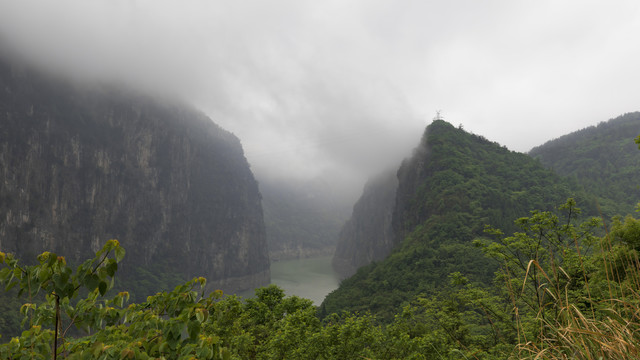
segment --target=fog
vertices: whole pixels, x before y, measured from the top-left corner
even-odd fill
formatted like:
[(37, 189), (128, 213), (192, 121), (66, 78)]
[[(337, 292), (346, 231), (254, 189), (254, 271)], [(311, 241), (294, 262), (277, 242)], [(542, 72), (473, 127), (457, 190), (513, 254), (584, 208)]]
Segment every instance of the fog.
[(640, 1), (506, 1), (421, 1), (361, 0), (341, 1), (91, 0), (0, 0), (0, 37), (25, 56), (57, 72), (83, 78), (121, 82), (150, 91), (159, 91), (193, 104), (240, 138), (253, 171), (264, 177), (328, 177), (359, 189), (367, 177), (399, 162), (417, 144), (424, 129), (440, 109), (445, 120), (521, 152), (551, 139), (639, 108)]

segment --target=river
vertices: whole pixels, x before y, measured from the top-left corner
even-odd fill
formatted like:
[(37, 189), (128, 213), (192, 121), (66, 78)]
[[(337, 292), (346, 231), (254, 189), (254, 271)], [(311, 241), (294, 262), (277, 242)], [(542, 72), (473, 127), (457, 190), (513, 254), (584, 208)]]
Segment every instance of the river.
[[(294, 295), (312, 300), (316, 306), (320, 306), (326, 295), (337, 288), (339, 284), (338, 274), (334, 272), (331, 265), (332, 256), (324, 256), (318, 257), (302, 259), (275, 261), (271, 263), (271, 283), (276, 285), (283, 289), (287, 296)], [(238, 294), (244, 297), (253, 295), (253, 291), (249, 291)]]

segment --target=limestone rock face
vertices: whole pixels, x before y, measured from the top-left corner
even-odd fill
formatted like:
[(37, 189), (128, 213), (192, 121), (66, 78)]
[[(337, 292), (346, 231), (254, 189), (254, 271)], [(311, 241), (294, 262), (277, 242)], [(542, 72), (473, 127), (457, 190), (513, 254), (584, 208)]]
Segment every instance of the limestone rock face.
[(117, 238), (128, 252), (119, 272), (132, 273), (135, 268), (146, 267), (178, 274), (182, 277), (206, 276), (212, 286), (232, 291), (263, 285), (269, 283), (269, 262), (260, 193), (238, 139), (215, 124), (204, 115), (188, 107), (114, 88), (73, 84), (0, 60), (0, 250), (16, 253), (26, 260), (45, 250), (53, 251), (74, 261), (81, 261), (111, 238)]
[(394, 210), (398, 180), (395, 172), (387, 172), (369, 181), (365, 186), (361, 197), (354, 206), (352, 216), (346, 223), (340, 233), (335, 254), (332, 260), (332, 264), (334, 268), (342, 278), (346, 278), (354, 274), (358, 268), (374, 261), (383, 260), (391, 251), (395, 244), (392, 223), (392, 218)]

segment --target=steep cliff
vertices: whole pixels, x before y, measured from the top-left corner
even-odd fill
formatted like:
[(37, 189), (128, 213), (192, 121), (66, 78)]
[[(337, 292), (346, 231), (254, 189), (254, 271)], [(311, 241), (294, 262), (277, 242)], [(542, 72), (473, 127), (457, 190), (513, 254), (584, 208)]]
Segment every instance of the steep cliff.
[(128, 252), (119, 272), (126, 276), (140, 273), (171, 274), (184, 278), (199, 275), (207, 277), (212, 287), (233, 291), (269, 283), (269, 262), (260, 193), (237, 138), (219, 127), (204, 115), (185, 106), (144, 96), (112, 87), (74, 84), (7, 61), (0, 63), (0, 248), (28, 259), (45, 250), (54, 251), (72, 261), (80, 261), (110, 238), (118, 239)]
[(343, 279), (354, 274), (358, 268), (374, 261), (379, 261), (385, 258), (391, 251), (395, 244), (392, 226), (392, 216), (396, 198), (396, 189), (398, 185), (398, 180), (395, 171), (389, 171), (367, 182), (362, 195), (354, 206), (352, 215), (340, 232), (336, 249), (332, 262), (333, 267)]

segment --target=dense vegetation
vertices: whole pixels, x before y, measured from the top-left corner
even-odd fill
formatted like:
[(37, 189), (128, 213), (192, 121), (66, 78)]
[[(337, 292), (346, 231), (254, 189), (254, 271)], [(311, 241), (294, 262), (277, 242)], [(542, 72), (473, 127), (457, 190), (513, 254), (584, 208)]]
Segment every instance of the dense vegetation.
[[(8, 288), (16, 287), (28, 300), (21, 308), (25, 330), (0, 346), (0, 357), (7, 359), (45, 359), (61, 357), (72, 359), (343, 359), (351, 358), (401, 359), (586, 358), (623, 359), (640, 356), (640, 329), (637, 288), (640, 283), (638, 252), (640, 245), (640, 221), (630, 218), (615, 220), (611, 233), (602, 239), (594, 236), (593, 230), (602, 223), (594, 218), (580, 224), (576, 221), (579, 210), (571, 198), (557, 213), (537, 211), (517, 221), (519, 231), (508, 237), (495, 229), (489, 230), (495, 240), (477, 240), (477, 246), (501, 264), (492, 287), (478, 287), (459, 272), (450, 273), (438, 294), (416, 297), (386, 325), (379, 325), (375, 316), (354, 314), (332, 315), (320, 321), (310, 300), (287, 296), (275, 286), (258, 289), (254, 298), (243, 301), (234, 296), (226, 297), (219, 291), (204, 294), (205, 278), (196, 278), (167, 292), (148, 297), (145, 302), (127, 304), (128, 292), (121, 292), (106, 298), (124, 251), (115, 240), (109, 241), (94, 257), (73, 270), (62, 257), (46, 252), (38, 256), (38, 265), (24, 266), (10, 254), (0, 253), (0, 281)], [(32, 302), (37, 293), (45, 295), (45, 301)]]
[(589, 193), (596, 195), (604, 216), (608, 217), (618, 214), (626, 214), (633, 210), (640, 195), (640, 189), (638, 185), (637, 172), (640, 167), (640, 152), (634, 150), (633, 134), (637, 134), (640, 129), (640, 112), (633, 112), (572, 133), (546, 143), (531, 150), (530, 155), (538, 159), (546, 166), (551, 168), (561, 175), (573, 177), (578, 183), (582, 184)]
[[(7, 359), (96, 359), (509, 359), (619, 359), (640, 358), (640, 219), (615, 217), (605, 230), (602, 217), (590, 217), (596, 210), (581, 211), (578, 207), (594, 208), (595, 204), (579, 191), (565, 202), (557, 199), (572, 193), (577, 184), (559, 178), (536, 161), (438, 121), (425, 132), (422, 151), (429, 157), (409, 159), (420, 165), (421, 183), (408, 205), (401, 223), (408, 236), (386, 260), (361, 270), (318, 309), (308, 300), (286, 295), (276, 286), (257, 289), (255, 298), (244, 300), (216, 291), (205, 293), (206, 279), (201, 277), (129, 304), (130, 294), (125, 291), (113, 292), (114, 280), (125, 251), (116, 240), (110, 240), (94, 257), (74, 267), (63, 257), (46, 251), (38, 256), (35, 265), (24, 265), (12, 254), (0, 253), (0, 283), (15, 295), (13, 303), (2, 304), (4, 322), (16, 323), (17, 319), (4, 316), (4, 308), (20, 307), (22, 331), (1, 339), (0, 358)], [(337, 295), (341, 296), (356, 305), (340, 304)]]
[[(573, 195), (587, 209), (596, 209), (583, 192), (576, 191), (577, 185), (561, 178), (525, 154), (513, 152), (474, 134), (470, 134), (443, 121), (435, 121), (427, 129), (414, 157), (403, 164), (398, 173), (400, 178), (397, 204), (404, 202), (406, 206), (396, 209), (394, 216), (396, 235), (404, 239), (385, 260), (363, 267), (352, 277), (343, 281), (338, 289), (329, 295), (322, 305), (321, 314), (328, 314), (343, 311), (370, 311), (386, 321), (391, 321), (403, 304), (420, 294), (431, 295), (441, 290), (448, 275), (454, 272), (464, 273), (472, 283), (490, 284), (498, 264), (479, 255), (471, 241), (484, 235), (484, 227), (489, 224), (508, 231), (516, 230), (512, 222), (519, 217), (528, 215), (529, 209), (551, 209)], [(409, 171), (422, 176), (407, 181)]]

